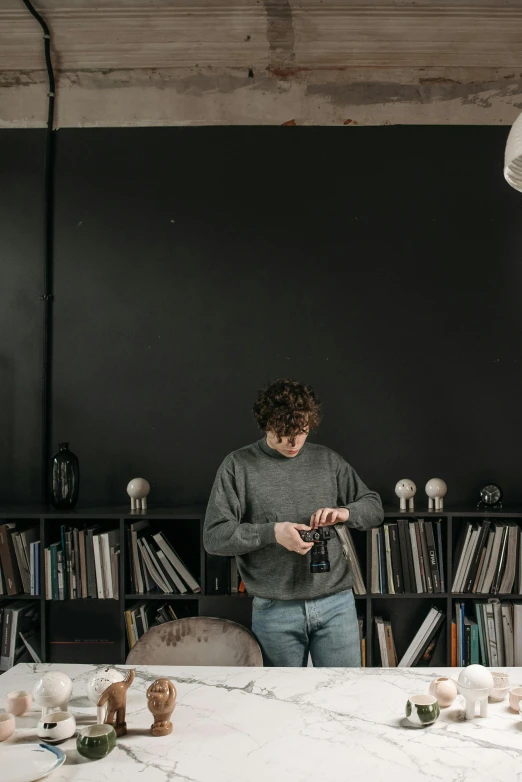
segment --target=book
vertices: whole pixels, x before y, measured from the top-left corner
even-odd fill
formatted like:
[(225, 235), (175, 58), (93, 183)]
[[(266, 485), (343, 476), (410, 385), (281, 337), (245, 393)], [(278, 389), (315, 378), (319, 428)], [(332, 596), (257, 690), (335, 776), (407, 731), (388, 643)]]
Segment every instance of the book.
[(412, 553), (410, 539), (408, 529), (408, 523), (407, 519), (397, 519), (401, 560), (403, 573), (404, 589), (405, 593), (412, 593), (416, 592), (415, 579), (413, 567)]
[(416, 540), (417, 546), (417, 552), (419, 559), (419, 564), (420, 574), (422, 586), (421, 592), (426, 593), (428, 592), (426, 576), (425, 572), (424, 551), (419, 523), (417, 520), (413, 522), (415, 529)]
[(423, 560), (424, 574), (426, 586), (426, 593), (433, 593), (434, 590), (430, 562), (426, 537), (425, 521), (422, 519), (418, 519), (419, 531), (421, 541)]
[(377, 630), (377, 634), (381, 658), (381, 663), (383, 667), (389, 667), (388, 655), (387, 648), (385, 632), (383, 619), (379, 616), (374, 616), (375, 625)]
[(444, 617), (441, 611), (435, 607), (432, 607), (398, 664), (398, 667), (407, 667), (415, 664), (421, 655), (436, 629)]
[(404, 593), (403, 570), (400, 553), (400, 545), (398, 531), (398, 526), (395, 522), (388, 525), (389, 531), (392, 567), (394, 588), (396, 594)]
[(433, 592), (437, 593), (441, 592), (438, 561), (436, 550), (436, 546), (432, 523), (430, 520), (425, 520), (425, 531), (429, 566), (431, 570), (431, 577), (433, 589)]
[(188, 587), (195, 593), (201, 592), (201, 588), (200, 586), (186, 567), (179, 556), (175, 551), (171, 544), (167, 540), (162, 531), (152, 535), (159, 548), (163, 550), (164, 553)]
[(506, 554), (506, 559), (504, 572), (500, 583), (499, 590), (499, 594), (507, 594), (512, 592), (515, 579), (517, 556), (518, 539), (519, 527), (513, 522), (507, 522), (508, 529), (507, 533)]
[(444, 593), (446, 588), (445, 574), (444, 565), (444, 559), (442, 537), (442, 525), (440, 520), (435, 522), (438, 551), (438, 555), (439, 571), (441, 592)]
[(14, 523), (7, 523), (0, 526), (0, 559), (7, 589), (7, 595), (21, 594), (23, 590), (22, 583), (16, 559), (12, 538), (12, 534), (15, 528)]
[(35, 632), (24, 633), (20, 630), (19, 637), (27, 649), (34, 663), (41, 663), (42, 661), (40, 655), (41, 645), (41, 641), (39, 633)]
[(479, 528), (476, 540), (476, 544), (472, 555), (470, 561), (462, 591), (469, 593), (472, 592), (480, 561), (482, 550), (486, 544), (488, 534), (491, 520), (485, 519)]
[(385, 523), (383, 526), (384, 531), (384, 535), (386, 559), (386, 576), (387, 580), (388, 594), (395, 594), (395, 585), (393, 571), (391, 553), (391, 544), (389, 532), (389, 524)]
[(353, 541), (352, 535), (350, 529), (344, 525), (340, 525), (337, 531), (342, 543), (344, 540), (343, 550), (351, 569), (354, 580), (353, 590), (355, 594), (362, 595), (366, 595), (366, 589), (357, 553)]
[(213, 595), (223, 594), (228, 594), (229, 590), (229, 581), (231, 570), (229, 561), (226, 557), (222, 556), (207, 554), (205, 562), (206, 571), (205, 574), (206, 594)]
[(453, 565), (454, 577), (452, 587), (452, 592), (459, 592), (458, 587), (460, 583), (465, 555), (464, 553), (467, 549), (473, 528), (472, 522), (467, 522), (465, 527), (462, 529), (453, 558)]
[(397, 667), (397, 656), (394, 642), (392, 629), (390, 621), (385, 620), (383, 623), (384, 627), (384, 633), (385, 637), (387, 658), (389, 667)]
[(508, 528), (505, 524), (502, 528), (502, 533), (500, 549), (494, 577), (490, 590), (492, 594), (498, 594), (499, 592), (500, 585), (505, 569), (507, 557)]
[(483, 566), (477, 585), (476, 592), (479, 593), (484, 593), (484, 584), (491, 560), (493, 545), (495, 538), (495, 525), (491, 524), (489, 529)]
[(409, 531), (412, 550), (412, 558), (414, 569), (416, 593), (423, 593), (423, 585), (420, 570), (420, 559), (418, 549), (416, 528), (414, 523), (409, 523)]

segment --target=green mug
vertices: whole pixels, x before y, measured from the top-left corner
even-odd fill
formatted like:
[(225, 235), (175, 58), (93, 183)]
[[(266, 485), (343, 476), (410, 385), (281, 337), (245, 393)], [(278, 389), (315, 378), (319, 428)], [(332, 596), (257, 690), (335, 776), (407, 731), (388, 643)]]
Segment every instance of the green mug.
[(91, 760), (100, 759), (106, 756), (113, 750), (116, 745), (116, 733), (113, 727), (107, 724), (95, 724), (83, 728), (78, 733), (76, 744), (78, 752), (83, 756)]

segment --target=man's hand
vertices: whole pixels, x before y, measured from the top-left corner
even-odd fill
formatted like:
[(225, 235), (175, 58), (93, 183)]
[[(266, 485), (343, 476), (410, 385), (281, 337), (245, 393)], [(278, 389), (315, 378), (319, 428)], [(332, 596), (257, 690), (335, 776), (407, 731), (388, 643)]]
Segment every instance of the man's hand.
[(319, 509), (311, 516), (310, 525), (313, 530), (321, 526), (333, 525), (339, 522), (346, 522), (349, 517), (349, 510), (346, 508), (329, 508), (328, 507)]
[(296, 524), (289, 522), (277, 522), (274, 527), (276, 541), (281, 545), (290, 551), (303, 555), (307, 554), (314, 544), (313, 542), (307, 543), (302, 540), (297, 530), (310, 530), (309, 526), (302, 524)]

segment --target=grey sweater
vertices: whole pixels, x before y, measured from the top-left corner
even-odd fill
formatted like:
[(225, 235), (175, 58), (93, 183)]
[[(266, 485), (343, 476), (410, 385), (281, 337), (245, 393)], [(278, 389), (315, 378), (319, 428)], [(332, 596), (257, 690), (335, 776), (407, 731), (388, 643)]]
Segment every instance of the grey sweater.
[(290, 458), (269, 447), (264, 437), (256, 442), (228, 454), (220, 465), (213, 485), (204, 520), (203, 541), (207, 553), (228, 556), (235, 555), (239, 572), (249, 594), (269, 599), (311, 599), (337, 593), (353, 586), (353, 575), (343, 555), (340, 541), (336, 535), (327, 543), (331, 568), (329, 573), (310, 573), (310, 556), (290, 552), (275, 541), (274, 523), (285, 521), (309, 524), (311, 515), (321, 507), (344, 507), (350, 510), (347, 527), (363, 530), (379, 525), (383, 519), (383, 509), (379, 495), (368, 489), (350, 465), (338, 454), (327, 447), (306, 441), (297, 456)]

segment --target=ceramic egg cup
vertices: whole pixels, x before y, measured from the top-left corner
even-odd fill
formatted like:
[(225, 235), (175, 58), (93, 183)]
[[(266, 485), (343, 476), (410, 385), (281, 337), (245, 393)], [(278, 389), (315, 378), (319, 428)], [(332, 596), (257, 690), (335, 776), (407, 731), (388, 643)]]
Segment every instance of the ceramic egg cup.
[(520, 706), (522, 699), (522, 686), (513, 686), (509, 691), (509, 703), (511, 710), (515, 712), (519, 712)]
[(37, 727), (37, 734), (40, 739), (49, 744), (59, 744), (74, 736), (76, 729), (76, 722), (74, 717), (71, 713), (63, 711), (57, 711), (48, 713), (40, 718)]
[(77, 750), (81, 755), (91, 760), (101, 759), (110, 753), (116, 745), (116, 733), (113, 726), (106, 724), (94, 724), (82, 728), (78, 733), (76, 742)]
[(493, 689), (489, 692), (489, 700), (492, 702), (500, 702), (504, 700), (509, 690), (509, 676), (507, 673), (498, 671), (492, 671), (491, 673), (493, 677), (494, 685)]
[(436, 697), (429, 694), (417, 694), (409, 697), (406, 706), (406, 717), (409, 723), (415, 727), (426, 727), (434, 723), (438, 718), (440, 714), (440, 707)]
[(15, 727), (15, 719), (13, 715), (8, 713), (0, 714), (0, 742), (6, 740), (14, 733)]
[(23, 716), (26, 712), (30, 710), (32, 703), (32, 697), (30, 692), (26, 690), (20, 691), (12, 691), (7, 694), (5, 698), (4, 705), (5, 711), (15, 716)]

